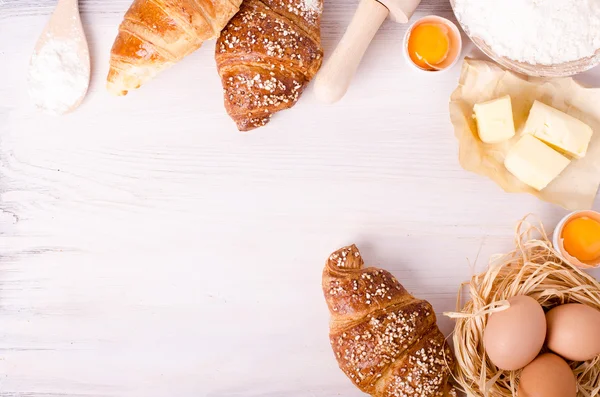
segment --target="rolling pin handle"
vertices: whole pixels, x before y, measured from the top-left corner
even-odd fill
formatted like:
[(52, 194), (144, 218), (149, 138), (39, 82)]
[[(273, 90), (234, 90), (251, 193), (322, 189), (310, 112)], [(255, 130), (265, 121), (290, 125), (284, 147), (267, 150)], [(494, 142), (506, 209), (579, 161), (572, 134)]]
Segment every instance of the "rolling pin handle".
[(315, 80), (315, 92), (319, 100), (328, 103), (334, 103), (341, 99), (345, 94), (362, 58), (374, 36), (389, 13), (389, 9), (376, 0), (361, 0), (354, 16), (343, 37), (331, 56), (318, 74)]

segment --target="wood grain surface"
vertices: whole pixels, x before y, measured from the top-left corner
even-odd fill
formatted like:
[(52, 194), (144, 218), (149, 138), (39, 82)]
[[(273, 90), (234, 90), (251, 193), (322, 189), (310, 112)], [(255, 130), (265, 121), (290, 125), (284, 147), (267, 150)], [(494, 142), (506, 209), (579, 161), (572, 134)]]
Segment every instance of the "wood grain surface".
[[(59, 119), (36, 113), (27, 100), (26, 69), (34, 44), (55, 3), (49, 0), (0, 0), (0, 395), (4, 397), (301, 397), (361, 396), (338, 368), (328, 343), (328, 315), (320, 288), (321, 270), (330, 251), (356, 241), (369, 263), (390, 269), (411, 292), (432, 302), (446, 335), (453, 326), (440, 312), (454, 309), (458, 285), (469, 277), (475, 267), (482, 268), (491, 254), (512, 249), (514, 224), (531, 211), (552, 228), (565, 211), (527, 196), (505, 194), (490, 181), (463, 171), (457, 163), (457, 146), (448, 117), (448, 99), (457, 82), (459, 66), (444, 74), (431, 75), (414, 72), (402, 60), (401, 42), (406, 26), (386, 21), (372, 43), (346, 96), (336, 105), (324, 106), (315, 101), (311, 86), (294, 109), (277, 114), (270, 125), (249, 134), (239, 134), (224, 110), (211, 42), (149, 84), (123, 98), (109, 97), (104, 88), (110, 48), (129, 0), (83, 0), (80, 4), (92, 54), (93, 76), (89, 95), (77, 112)], [(330, 54), (352, 15), (358, 1), (329, 0), (324, 8), (322, 36), (326, 53)], [(415, 18), (432, 13), (451, 18), (448, 1), (424, 0)], [(598, 69), (583, 77), (588, 84), (600, 84)]]

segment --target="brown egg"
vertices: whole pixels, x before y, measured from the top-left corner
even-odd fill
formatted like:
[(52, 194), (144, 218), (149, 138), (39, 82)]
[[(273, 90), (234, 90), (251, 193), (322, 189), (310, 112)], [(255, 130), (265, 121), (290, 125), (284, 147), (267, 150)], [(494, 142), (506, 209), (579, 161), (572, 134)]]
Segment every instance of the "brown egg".
[(520, 378), (518, 388), (518, 397), (575, 397), (577, 392), (576, 379), (568, 364), (560, 357), (551, 353), (546, 353), (541, 355), (523, 369)]
[(541, 305), (534, 299), (527, 296), (521, 295), (509, 298), (510, 306), (507, 310), (494, 313), (490, 316), (484, 332), (484, 346), (489, 359), (499, 368), (505, 370), (514, 370), (521, 369), (532, 361), (540, 352), (546, 336), (546, 319)]
[(594, 308), (583, 304), (566, 304), (554, 308), (546, 314), (546, 318), (548, 327), (546, 343), (549, 349), (566, 359), (574, 361), (586, 361), (592, 359), (600, 354), (600, 312)]

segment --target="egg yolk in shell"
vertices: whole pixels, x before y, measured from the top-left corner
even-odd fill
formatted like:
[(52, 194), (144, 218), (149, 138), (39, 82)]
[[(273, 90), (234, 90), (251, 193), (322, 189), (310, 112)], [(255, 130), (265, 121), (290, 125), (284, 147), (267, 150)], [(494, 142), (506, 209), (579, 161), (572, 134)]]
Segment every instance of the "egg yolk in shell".
[(585, 216), (584, 217), (576, 218), (567, 222), (562, 231), (563, 245), (568, 254), (582, 261), (594, 261), (600, 258), (600, 222)]
[(435, 70), (437, 65), (444, 61), (447, 57), (450, 49), (450, 40), (448, 27), (439, 23), (430, 23), (424, 22), (414, 27), (411, 32), (408, 41), (408, 52), (413, 62), (418, 66), (424, 69), (431, 70)]

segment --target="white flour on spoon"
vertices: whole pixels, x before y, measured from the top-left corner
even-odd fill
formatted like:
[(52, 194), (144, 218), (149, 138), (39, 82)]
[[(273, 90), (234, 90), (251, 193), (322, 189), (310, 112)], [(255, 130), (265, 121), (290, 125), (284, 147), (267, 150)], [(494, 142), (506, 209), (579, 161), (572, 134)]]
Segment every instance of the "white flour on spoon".
[(87, 89), (89, 78), (88, 68), (82, 61), (78, 54), (79, 45), (76, 39), (60, 39), (52, 37), (32, 56), (28, 77), (29, 85), (29, 94), (34, 104), (42, 111), (52, 114), (64, 114), (78, 102)]
[(496, 54), (518, 61), (536, 64), (550, 65), (573, 61), (592, 56), (600, 47), (600, 0), (455, 0), (455, 9), (457, 17), (471, 35), (484, 40)]

